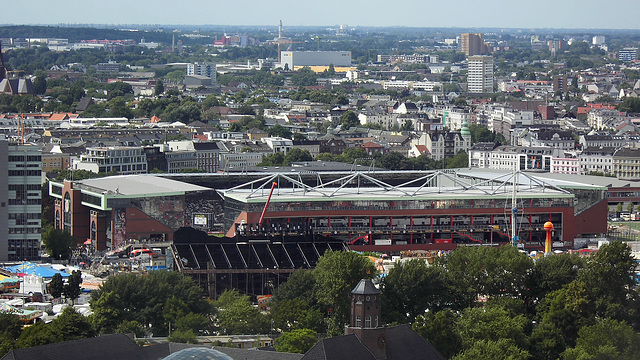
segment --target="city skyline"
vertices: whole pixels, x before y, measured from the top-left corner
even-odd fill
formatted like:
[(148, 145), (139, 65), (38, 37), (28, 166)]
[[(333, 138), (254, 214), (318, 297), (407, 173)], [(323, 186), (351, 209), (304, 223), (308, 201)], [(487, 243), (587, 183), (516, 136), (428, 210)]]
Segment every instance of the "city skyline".
[(625, 0), (612, 0), (607, 3), (609, 9), (624, 9), (609, 18), (602, 18), (602, 3), (593, 0), (581, 1), (573, 0), (562, 2), (543, 0), (537, 2), (511, 3), (505, 9), (504, 2), (495, 0), (480, 1), (460, 0), (455, 7), (445, 3), (432, 1), (421, 2), (409, 1), (395, 1), (391, 7), (388, 2), (376, 1), (363, 2), (359, 1), (346, 3), (333, 0), (312, 4), (286, 0), (278, 6), (262, 1), (250, 0), (234, 3), (211, 2), (200, 0), (191, 1), (187, 6), (182, 7), (165, 0), (128, 2), (117, 0), (106, 3), (89, 3), (73, 0), (56, 3), (39, 0), (28, 2), (11, 2), (4, 6), (5, 14), (10, 14), (1, 21), (9, 25), (30, 24), (54, 25), (59, 24), (136, 24), (258, 26), (270, 26), (280, 20), (290, 26), (333, 26), (344, 23), (351, 27), (366, 26), (380, 26), (485, 28), (624, 29), (640, 29), (634, 15), (640, 12), (640, 2)]

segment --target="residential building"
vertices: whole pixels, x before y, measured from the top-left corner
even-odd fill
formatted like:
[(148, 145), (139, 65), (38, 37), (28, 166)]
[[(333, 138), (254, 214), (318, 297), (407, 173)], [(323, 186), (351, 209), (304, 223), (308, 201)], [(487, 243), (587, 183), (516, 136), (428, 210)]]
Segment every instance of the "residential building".
[(40, 260), (41, 220), (42, 162), (41, 151), (37, 146), (29, 145), (14, 145), (5, 140), (0, 140), (0, 190), (0, 241), (0, 261)]
[(178, 150), (174, 151), (163, 151), (167, 162), (167, 173), (178, 173), (186, 170), (197, 169), (197, 163), (196, 154), (195, 150)]
[(635, 180), (640, 180), (640, 149), (636, 148), (621, 148), (614, 152), (612, 160), (612, 171), (615, 176), (620, 179)]
[(72, 157), (70, 154), (60, 153), (42, 153), (42, 172), (46, 173), (54, 171), (58, 171), (70, 169), (72, 165)]
[(626, 113), (614, 110), (602, 109), (594, 109), (589, 111), (587, 115), (587, 124), (592, 128), (597, 130), (606, 129), (617, 127), (620, 122), (624, 121), (626, 117)]
[(595, 133), (597, 134), (585, 135), (580, 135), (579, 142), (583, 149), (600, 148), (614, 148), (627, 147), (631, 146), (636, 143), (640, 143), (640, 136), (636, 135), (619, 135), (605, 134)]
[(319, 139), (320, 145), (320, 153), (329, 153), (333, 155), (339, 155), (343, 153), (347, 149), (347, 145), (345, 141), (340, 138), (333, 137), (331, 138), (327, 138)]
[(80, 157), (80, 161), (73, 164), (74, 169), (81, 169), (99, 173), (105, 173), (114, 172), (121, 175), (142, 174), (148, 173), (147, 162), (144, 150), (140, 147), (88, 147), (86, 153)]
[(638, 47), (629, 47), (619, 50), (618, 55), (618, 59), (625, 62), (636, 61), (638, 60)]
[(581, 169), (579, 157), (553, 157), (551, 161), (551, 166), (550, 173), (575, 174), (580, 174)]
[(523, 128), (512, 131), (511, 144), (527, 147), (547, 147), (565, 150), (571, 150), (575, 149), (575, 140), (571, 131), (564, 131), (556, 129), (535, 129)]
[(273, 153), (279, 152), (285, 155), (293, 148), (293, 141), (290, 139), (279, 137), (265, 137), (260, 140), (267, 145), (271, 150), (272, 148)]
[(194, 62), (196, 63), (191, 63), (187, 64), (187, 75), (192, 75), (203, 76), (211, 79), (211, 83), (216, 83), (216, 70), (217, 68), (215, 63), (206, 62), (204, 63)]
[(615, 148), (609, 147), (589, 147), (584, 149), (578, 156), (580, 164), (580, 174), (586, 175), (594, 173), (598, 173), (608, 175), (613, 174), (612, 169), (613, 155), (615, 151)]
[(468, 59), (468, 68), (467, 81), (468, 85), (467, 90), (470, 93), (490, 93), (494, 91), (493, 65), (494, 65), (492, 56), (470, 56)]
[(297, 148), (303, 150), (308, 151), (314, 159), (320, 152), (320, 141), (316, 140), (293, 140), (293, 148)]
[[(189, 168), (196, 168), (211, 173), (219, 171), (220, 161), (220, 148), (216, 142), (200, 142), (189, 140), (185, 140), (183, 141), (172, 141), (168, 142), (170, 152), (192, 152), (196, 160), (194, 164), (190, 155), (185, 155), (176, 157), (175, 160), (181, 158), (183, 162), (187, 162), (189, 164), (183, 164), (184, 166), (189, 165), (195, 165)], [(168, 158), (174, 159), (174, 157), (169, 154)], [(175, 172), (169, 167), (169, 172)], [(174, 166), (178, 166), (178, 164), (174, 162)]]
[(553, 79), (553, 89), (554, 93), (560, 91), (564, 94), (565, 93), (567, 92), (568, 83), (567, 85), (568, 78), (566, 74), (564, 75), (554, 75), (552, 81)]
[(102, 72), (119, 72), (121, 67), (121, 64), (115, 61), (110, 61), (106, 63), (98, 63), (97, 66), (97, 71)]
[(465, 53), (465, 55), (470, 56), (489, 54), (490, 52), (489, 46), (483, 41), (483, 34), (479, 33), (462, 33), (460, 39), (461, 43), (461, 51)]
[(416, 141), (412, 141), (412, 145), (425, 145), (427, 150), (431, 154), (431, 158), (435, 160), (439, 160), (456, 156), (461, 151), (468, 151), (471, 146), (471, 134), (465, 123), (461, 131), (439, 131), (423, 133), (421, 137)]
[(469, 166), (474, 167), (501, 170), (513, 171), (514, 169), (523, 170), (535, 170), (539, 171), (550, 172), (554, 149), (546, 148), (533, 148), (510, 146), (501, 146), (497, 147), (489, 146), (485, 143), (481, 143), (481, 146), (475, 146), (469, 150)]

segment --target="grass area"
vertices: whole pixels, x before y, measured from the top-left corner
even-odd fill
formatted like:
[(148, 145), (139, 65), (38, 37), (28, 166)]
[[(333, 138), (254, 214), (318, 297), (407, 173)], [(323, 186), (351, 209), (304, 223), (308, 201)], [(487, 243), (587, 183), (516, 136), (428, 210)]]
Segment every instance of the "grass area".
[(640, 231), (640, 221), (620, 221), (618, 222), (609, 222), (609, 225), (612, 226), (622, 226), (631, 228), (631, 229)]

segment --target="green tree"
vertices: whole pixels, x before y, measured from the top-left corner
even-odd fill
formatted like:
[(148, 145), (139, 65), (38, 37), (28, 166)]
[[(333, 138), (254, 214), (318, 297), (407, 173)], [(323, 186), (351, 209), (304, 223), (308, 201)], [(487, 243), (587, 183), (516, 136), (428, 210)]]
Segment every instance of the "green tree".
[(536, 261), (527, 279), (526, 304), (531, 310), (549, 293), (560, 289), (574, 280), (585, 265), (584, 259), (576, 255), (566, 254), (561, 254), (542, 258)]
[(211, 327), (211, 322), (207, 316), (200, 314), (193, 313), (189, 313), (177, 320), (176, 325), (176, 330), (190, 330), (197, 334), (201, 332), (209, 330)]
[(72, 248), (75, 242), (72, 236), (67, 232), (49, 225), (42, 234), (42, 239), (43, 245), (48, 254), (55, 259), (60, 260), (68, 260), (72, 253)]
[(64, 287), (64, 292), (65, 298), (70, 299), (73, 301), (79, 297), (81, 293), (82, 276), (81, 271), (77, 270), (72, 272), (67, 281)]
[(46, 74), (47, 73), (42, 70), (38, 70), (35, 74), (35, 79), (33, 82), (33, 87), (35, 94), (40, 95), (42, 95), (46, 93), (47, 87)]
[(56, 273), (52, 278), (51, 282), (49, 283), (48, 288), (49, 293), (53, 298), (57, 298), (61, 297), (64, 292), (64, 284), (63, 279), (60, 273)]
[(460, 168), (464, 168), (468, 167), (468, 154), (463, 150), (462, 150), (452, 158), (445, 158), (446, 168), (451, 169)]
[(172, 332), (168, 339), (169, 342), (180, 343), (198, 344), (197, 338), (197, 335), (191, 330), (177, 330), (173, 332)]
[(365, 256), (352, 252), (336, 251), (327, 251), (319, 260), (313, 272), (316, 285), (315, 293), (318, 303), (328, 312), (327, 323), (327, 332), (332, 336), (342, 334), (349, 315), (351, 292), (361, 279), (366, 278), (374, 278), (376, 271), (374, 264)]
[(586, 326), (580, 329), (578, 335), (577, 343), (575, 347), (566, 350), (562, 355), (562, 359), (570, 360), (587, 359), (607, 359), (628, 360), (637, 359), (640, 354), (640, 334), (634, 331), (633, 328), (624, 322), (611, 319), (604, 319), (591, 326)]
[(36, 324), (24, 329), (18, 338), (15, 343), (15, 348), (26, 348), (36, 346), (49, 344), (57, 342), (56, 336), (52, 330), (51, 324), (46, 324), (43, 322), (37, 322)]
[(317, 334), (315, 331), (308, 329), (297, 329), (290, 332), (283, 332), (282, 335), (275, 340), (274, 345), (275, 349), (280, 352), (304, 354), (316, 344), (317, 340)]
[(235, 290), (226, 290), (217, 300), (213, 302), (213, 306), (217, 309), (215, 313), (215, 323), (218, 329), (221, 334), (246, 334), (263, 333), (269, 330), (270, 326), (268, 317), (264, 315), (252, 304), (248, 295), (243, 295)]
[(282, 283), (274, 290), (273, 299), (276, 302), (283, 300), (305, 299), (310, 300), (315, 299), (315, 279), (312, 270), (300, 269), (296, 269), (289, 277), (286, 282)]
[(156, 84), (154, 88), (154, 95), (157, 96), (158, 96), (164, 93), (164, 85), (161, 79), (157, 79)]
[(15, 341), (20, 335), (22, 331), (22, 324), (19, 319), (17, 315), (5, 313), (0, 312), (0, 356), (3, 356), (9, 351), (15, 347)]
[(609, 318), (635, 323), (639, 322), (639, 298), (636, 290), (635, 275), (636, 261), (629, 246), (622, 242), (612, 242), (609, 244), (602, 246), (596, 254), (589, 258), (585, 270), (579, 274), (578, 279), (590, 288), (589, 295), (595, 305), (595, 310), (598, 317)]
[(633, 113), (640, 113), (640, 98), (634, 97), (627, 97), (617, 106), (618, 110)]
[(318, 332), (324, 332), (323, 314), (320, 310), (309, 303), (309, 299), (298, 297), (298, 298), (273, 301), (270, 309), (270, 313), (274, 327), (282, 331), (290, 331), (298, 329), (311, 329)]
[(542, 323), (534, 329), (530, 337), (530, 348), (534, 359), (544, 360), (551, 359), (556, 359), (560, 358), (560, 354), (564, 351), (566, 346), (562, 332), (552, 324), (548, 323)]
[(489, 340), (481, 340), (475, 343), (469, 348), (451, 359), (456, 360), (472, 360), (481, 359), (504, 360), (526, 360), (531, 359), (531, 354), (525, 350), (516, 345), (512, 339), (500, 339), (495, 341)]
[(284, 159), (284, 163), (287, 165), (291, 165), (292, 163), (297, 162), (311, 161), (314, 159), (313, 158), (309, 152), (310, 151), (299, 149), (301, 148), (292, 148), (287, 154)]
[(292, 132), (287, 128), (279, 124), (277, 124), (272, 127), (270, 127), (267, 131), (270, 137), (281, 137), (289, 139), (293, 138), (292, 137)]
[(445, 307), (454, 306), (456, 290), (452, 287), (444, 268), (427, 265), (425, 261), (420, 259), (413, 259), (408, 261), (396, 264), (382, 280), (380, 285), (383, 313), (386, 322), (395, 322), (402, 323), (411, 322), (420, 315), (424, 315), (427, 311), (435, 313)]
[(462, 314), (456, 323), (456, 330), (461, 336), (464, 349), (472, 347), (474, 343), (482, 340), (497, 341), (503, 339), (510, 339), (522, 349), (527, 347), (525, 332), (530, 321), (523, 315), (512, 316), (508, 311), (500, 307), (490, 307), (486, 308), (467, 308), (462, 311)]
[(308, 67), (304, 67), (297, 71), (292, 74), (291, 79), (292, 85), (297, 87), (306, 86), (315, 86), (317, 82), (317, 75)]
[(137, 338), (141, 338), (146, 336), (146, 332), (144, 328), (141, 324), (134, 320), (132, 321), (124, 321), (119, 324), (115, 332), (125, 334), (134, 334)]
[(633, 202), (629, 202), (629, 204), (627, 206), (627, 210), (629, 213), (633, 213), (634, 209), (634, 204)]
[(352, 127), (356, 127), (360, 125), (360, 122), (357, 115), (352, 111), (348, 110), (340, 116), (339, 122), (342, 126), (342, 129), (347, 130)]
[(621, 213), (623, 209), (623, 206), (622, 202), (619, 202), (616, 207), (616, 211), (619, 215)]
[(520, 252), (514, 247), (510, 246), (502, 247), (462, 247), (451, 252), (447, 257), (438, 259), (438, 265), (445, 268), (453, 280), (455, 285), (462, 295), (464, 302), (470, 306), (475, 303), (479, 295), (488, 296), (508, 296), (519, 297), (525, 292), (527, 285), (526, 280), (533, 263), (527, 255)]
[(278, 152), (275, 152), (275, 153), (264, 156), (258, 166), (280, 166), (284, 165), (285, 161), (285, 157), (282, 153)]
[(176, 272), (165, 272), (155, 271), (142, 276), (138, 274), (127, 274), (108, 278), (103, 284), (101, 288), (91, 293), (91, 307), (94, 312), (93, 320), (96, 327), (101, 333), (111, 333), (124, 321), (136, 321), (146, 327), (150, 323), (150, 329), (155, 335), (166, 334), (168, 324), (165, 319), (163, 310), (168, 298), (175, 296), (186, 304), (189, 312), (206, 315), (210, 313), (210, 305), (203, 297), (203, 290), (189, 277)]
[(81, 339), (89, 337), (93, 337), (98, 334), (87, 317), (77, 312), (73, 307), (70, 306), (65, 308), (61, 314), (50, 324), (52, 332), (55, 334), (57, 342)]
[(412, 327), (414, 331), (431, 343), (445, 358), (450, 358), (459, 352), (462, 348), (462, 339), (456, 330), (454, 325), (457, 319), (457, 314), (450, 310), (444, 310), (436, 312), (427, 312), (426, 314), (418, 316), (413, 323)]

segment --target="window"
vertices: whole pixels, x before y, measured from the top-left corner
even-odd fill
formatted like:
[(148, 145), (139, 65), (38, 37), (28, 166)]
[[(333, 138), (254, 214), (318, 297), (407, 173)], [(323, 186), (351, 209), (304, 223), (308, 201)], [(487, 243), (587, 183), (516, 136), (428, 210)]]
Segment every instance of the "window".
[(360, 315), (356, 315), (355, 322), (355, 327), (360, 327), (362, 326), (361, 317)]
[(371, 324), (372, 318), (371, 320), (371, 315), (366, 315), (365, 320), (365, 328), (371, 328), (372, 322)]

